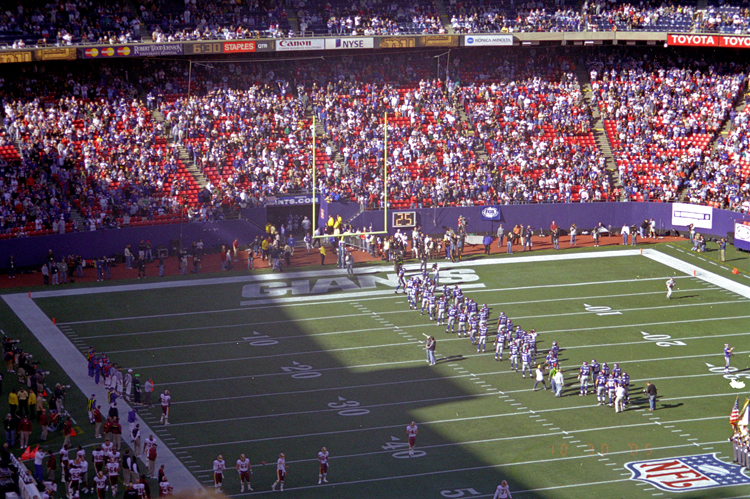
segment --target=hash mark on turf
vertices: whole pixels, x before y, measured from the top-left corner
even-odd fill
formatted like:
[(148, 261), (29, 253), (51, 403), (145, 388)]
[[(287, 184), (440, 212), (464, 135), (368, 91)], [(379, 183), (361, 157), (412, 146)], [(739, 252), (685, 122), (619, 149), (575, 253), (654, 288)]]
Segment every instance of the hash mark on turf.
[(584, 448), (589, 446), (587, 445), (579, 445), (576, 447), (580, 448)]

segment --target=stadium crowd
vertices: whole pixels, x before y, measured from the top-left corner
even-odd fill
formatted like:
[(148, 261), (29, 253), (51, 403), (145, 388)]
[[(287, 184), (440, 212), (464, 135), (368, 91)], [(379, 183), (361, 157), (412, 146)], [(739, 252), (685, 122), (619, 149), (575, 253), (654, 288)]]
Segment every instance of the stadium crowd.
[[(117, 44), (150, 41), (158, 43), (195, 40), (225, 40), (268, 37), (275, 38), (320, 35), (362, 36), (461, 33), (469, 34), (480, 33), (615, 31), (706, 32), (745, 34), (750, 26), (750, 11), (742, 5), (728, 5), (720, 1), (699, 11), (695, 4), (666, 2), (653, 0), (641, 3), (588, 1), (577, 7), (570, 2), (556, 1), (497, 2), (490, 4), (476, 0), (449, 0), (442, 11), (430, 0), (402, 4), (379, 1), (347, 3), (342, 1), (302, 0), (275, 2), (252, 0), (245, 2), (211, 2), (204, 0), (173, 1), (163, 0), (140, 0), (134, 4), (126, 2), (110, 2), (105, 5), (82, 2), (71, 2), (19, 4), (0, 13), (0, 40), (13, 48), (50, 45), (67, 46), (84, 43)], [(288, 17), (296, 17), (298, 27), (294, 30)]]
[[(75, 70), (23, 67), (20, 78), (6, 79), (2, 87), (4, 128), (0, 132), (0, 237), (19, 237), (186, 219), (209, 220), (235, 207), (263, 206), (270, 197), (308, 191), (312, 188), (311, 164), (316, 163), (317, 186), (330, 201), (358, 202), (369, 208), (382, 207), (384, 193), (383, 160), (389, 160), (388, 184), (391, 207), (467, 206), (527, 202), (584, 202), (620, 199), (605, 166), (605, 160), (592, 135), (592, 109), (598, 108), (611, 144), (625, 193), (630, 200), (673, 201), (685, 187), (689, 201), (741, 210), (748, 209), (747, 112), (733, 110), (748, 81), (740, 63), (698, 60), (688, 64), (669, 54), (607, 54), (587, 60), (593, 92), (589, 107), (577, 77), (581, 61), (559, 52), (513, 53), (491, 65), (485, 65), (487, 53), (480, 50), (461, 54), (436, 72), (434, 60), (415, 54), (336, 58), (321, 66), (318, 62), (231, 64), (193, 67), (188, 85), (185, 63), (148, 61), (141, 72), (115, 60), (98, 68), (80, 65)], [(184, 162), (185, 158), (202, 172), (209, 184), (200, 188)], [(726, 121), (732, 122), (731, 134), (718, 138), (716, 152), (709, 147)], [(317, 148), (312, 158), (312, 118), (316, 120)]]

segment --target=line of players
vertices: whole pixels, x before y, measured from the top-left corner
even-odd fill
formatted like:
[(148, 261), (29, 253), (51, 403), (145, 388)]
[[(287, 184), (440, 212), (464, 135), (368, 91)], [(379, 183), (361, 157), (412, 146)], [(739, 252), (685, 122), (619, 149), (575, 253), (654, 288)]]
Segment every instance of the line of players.
[[(484, 353), (486, 349), (490, 311), (486, 303), (480, 308), (477, 302), (464, 295), (458, 284), (451, 288), (445, 284), (442, 288), (442, 295), (436, 296), (436, 285), (425, 271), (421, 276), (413, 275), (405, 283), (403, 267), (398, 272), (399, 282), (396, 293), (403, 287), (407, 295), (410, 309), (415, 310), (419, 309), (423, 316), (426, 310), (431, 321), (436, 320), (438, 326), (446, 325), (446, 333), (453, 333), (457, 331), (459, 337), (467, 335), (473, 345), (477, 345), (477, 353)], [(506, 343), (512, 370), (519, 371), (519, 359), (522, 377), (533, 377), (532, 368), (536, 365), (537, 351), (537, 333), (534, 328), (526, 332), (518, 325), (514, 325), (512, 320), (501, 311), (497, 320), (497, 330), (494, 342), (495, 360), (502, 361)], [(590, 364), (583, 362), (577, 378), (580, 383), (579, 397), (588, 395), (590, 383), (594, 383), (592, 393), (596, 393), (598, 405), (608, 405), (612, 407), (621, 397), (623, 405), (629, 403), (630, 376), (615, 363), (611, 371), (607, 363), (600, 364), (594, 359)], [(545, 367), (560, 369), (559, 356), (560, 348), (554, 340), (544, 360)], [(619, 387), (624, 388), (624, 396), (617, 397)]]
[[(242, 453), (236, 463), (236, 469), (239, 475), (241, 487), (240, 492), (244, 492), (246, 484), (248, 491), (253, 491), (250, 481), (250, 476), (253, 472), (249, 459)], [(280, 486), (280, 491), (284, 491), (284, 486), (287, 468), (285, 453), (280, 453), (276, 463), (276, 481), (272, 484), (271, 488), (274, 492), (277, 486)], [(220, 493), (224, 478), (224, 473), (226, 470), (226, 463), (221, 454), (217, 458), (213, 463), (214, 483), (215, 493)], [(327, 477), (329, 464), (329, 452), (326, 447), (322, 447), (317, 456), (319, 467), (318, 484), (328, 483)], [(261, 464), (266, 465), (265, 460)]]
[[(431, 321), (436, 320), (438, 326), (446, 326), (446, 333), (457, 333), (459, 337), (468, 337), (472, 345), (477, 346), (477, 354), (486, 352), (489, 330), (490, 308), (485, 304), (481, 306), (475, 301), (465, 296), (458, 285), (451, 287), (444, 285), (441, 294), (436, 294), (437, 286), (426, 272), (411, 276), (408, 281), (404, 281), (404, 272), (402, 267), (399, 271), (399, 283), (396, 293), (403, 287), (411, 310), (419, 310), (423, 316), (427, 312)], [(501, 360), (507, 343), (512, 370), (518, 371), (520, 366), (523, 377), (532, 376), (532, 368), (536, 363), (537, 352), (536, 343), (537, 334), (535, 330), (525, 331), (519, 326), (514, 326), (512, 320), (501, 311), (497, 321), (498, 326), (493, 345), (495, 353), (495, 360)], [(559, 349), (554, 341), (545, 361), (550, 366), (557, 365)]]
[[(106, 491), (111, 491), (112, 497), (116, 497), (121, 473), (126, 489), (126, 497), (145, 499), (150, 497), (150, 491), (146, 475), (138, 475), (137, 456), (131, 456), (128, 450), (123, 458), (112, 442), (108, 440), (91, 452), (95, 473), (93, 480), (97, 499), (105, 499)], [(62, 480), (66, 487), (66, 497), (73, 499), (80, 498), (80, 493), (89, 494), (88, 463), (85, 450), (79, 446), (74, 459), (69, 459), (69, 449), (66, 443), (60, 451), (60, 460), (62, 468)], [(159, 497), (172, 496), (173, 488), (166, 477), (160, 473), (159, 484)], [(42, 499), (53, 497), (57, 487), (53, 481), (44, 481), (45, 491)], [(144, 452), (147, 456), (151, 446), (156, 447), (156, 441), (151, 435), (144, 443)]]

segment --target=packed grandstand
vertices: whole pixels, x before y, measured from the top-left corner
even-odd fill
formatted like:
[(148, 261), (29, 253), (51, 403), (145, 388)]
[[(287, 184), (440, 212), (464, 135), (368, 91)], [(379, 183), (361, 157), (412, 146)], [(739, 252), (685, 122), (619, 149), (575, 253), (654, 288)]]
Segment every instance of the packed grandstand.
[[(283, 57), (202, 59), (152, 58), (0, 65), (3, 124), (0, 134), (0, 238), (17, 237), (225, 217), (240, 208), (264, 205), (276, 196), (311, 192), (315, 164), (318, 190), (330, 201), (356, 202), (364, 209), (397, 208), (612, 201), (688, 202), (748, 213), (750, 209), (750, 112), (746, 109), (747, 65), (742, 54), (652, 45), (633, 47), (510, 47), (422, 50), (287, 54)], [(744, 33), (750, 11), (725, 5), (700, 8), (690, 4), (529, 2), (423, 1), (402, 4), (379, 2), (220, 2), (139, 1), (102, 5), (67, 3), (18, 5), (0, 15), (0, 39), (10, 46), (65, 46), (83, 43), (145, 43), (181, 40), (304, 36), (308, 34), (353, 35), (641, 30)], [(387, 198), (383, 163), (388, 159)]]

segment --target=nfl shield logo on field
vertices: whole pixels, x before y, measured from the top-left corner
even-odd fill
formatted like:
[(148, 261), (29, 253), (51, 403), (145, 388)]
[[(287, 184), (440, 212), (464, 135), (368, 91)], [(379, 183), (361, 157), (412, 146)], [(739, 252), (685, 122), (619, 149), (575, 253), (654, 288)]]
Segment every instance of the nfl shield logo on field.
[(678, 492), (716, 487), (750, 484), (750, 478), (743, 473), (741, 466), (725, 463), (716, 458), (716, 453), (626, 463), (626, 467), (632, 474), (631, 479), (647, 482), (660, 489), (671, 492)]

